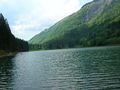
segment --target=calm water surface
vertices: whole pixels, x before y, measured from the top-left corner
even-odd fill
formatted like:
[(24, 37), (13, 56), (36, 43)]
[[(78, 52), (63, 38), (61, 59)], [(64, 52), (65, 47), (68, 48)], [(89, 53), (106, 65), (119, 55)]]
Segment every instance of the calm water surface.
[(120, 46), (114, 46), (110, 47), (98, 47), (92, 48), (74, 49), (54, 50), (30, 52), (18, 53), (15, 57), (7, 58), (0, 59), (0, 90), (100, 90), (120, 90)]

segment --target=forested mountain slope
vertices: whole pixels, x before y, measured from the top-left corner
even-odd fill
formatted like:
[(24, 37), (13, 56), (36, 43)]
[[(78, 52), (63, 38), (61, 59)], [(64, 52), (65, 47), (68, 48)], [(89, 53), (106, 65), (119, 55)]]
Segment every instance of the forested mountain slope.
[(64, 48), (75, 47), (80, 46), (84, 47), (85, 46), (94, 46), (107, 45), (116, 44), (120, 44), (120, 0), (95, 0), (85, 5), (77, 12), (63, 19), (48, 29), (33, 37), (29, 42), (31, 44), (36, 44), (40, 45), (40, 47), (45, 49)]
[(15, 37), (11, 32), (10, 28), (6, 19), (5, 20), (2, 14), (0, 14), (0, 51), (4, 52), (5, 51), (14, 52), (23, 51), (27, 51), (29, 49), (28, 46), (28, 42), (25, 41), (20, 39), (16, 38)]

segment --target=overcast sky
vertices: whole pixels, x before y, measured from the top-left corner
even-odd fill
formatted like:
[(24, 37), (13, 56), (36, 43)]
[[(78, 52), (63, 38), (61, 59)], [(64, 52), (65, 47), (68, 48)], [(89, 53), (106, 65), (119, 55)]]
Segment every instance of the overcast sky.
[(0, 0), (0, 13), (4, 13), (3, 14), (8, 21), (13, 34), (17, 37), (25, 40), (29, 40), (30, 39), (35, 35), (39, 33), (45, 29), (48, 28), (63, 18), (77, 11), (86, 3), (91, 1), (93, 0)]

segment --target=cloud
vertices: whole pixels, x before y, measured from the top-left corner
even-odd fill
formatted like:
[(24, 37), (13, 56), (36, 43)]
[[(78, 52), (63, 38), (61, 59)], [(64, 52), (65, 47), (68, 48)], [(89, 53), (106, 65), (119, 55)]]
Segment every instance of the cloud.
[(16, 6), (16, 4), (14, 0), (0, 0), (0, 8), (5, 8), (10, 9), (7, 7), (14, 8), (12, 7)]
[[(48, 18), (52, 18), (52, 19), (57, 21), (67, 16), (76, 11), (80, 9), (80, 7), (79, 0), (58, 0), (60, 1), (55, 0), (42, 0), (42, 6), (44, 10), (44, 17)], [(47, 3), (45, 2), (47, 1)]]
[(25, 30), (35, 27), (34, 25), (15, 25), (11, 27), (13, 31), (13, 33), (20, 34), (26, 35), (25, 34)]
[[(80, 0), (1, 0), (0, 2), (1, 2), (0, 6), (2, 10), (6, 13), (8, 12), (8, 14), (6, 16), (10, 17), (8, 18), (8, 22), (10, 18), (10, 23), (12, 31), (17, 37), (27, 40), (29, 39), (37, 33), (42, 31), (47, 28), (48, 28), (63, 18), (75, 12), (80, 9), (81, 5), (80, 4)], [(8, 9), (3, 7), (9, 7)]]
[(9, 4), (9, 5), (13, 3), (13, 0), (1, 0), (1, 3), (4, 4)]

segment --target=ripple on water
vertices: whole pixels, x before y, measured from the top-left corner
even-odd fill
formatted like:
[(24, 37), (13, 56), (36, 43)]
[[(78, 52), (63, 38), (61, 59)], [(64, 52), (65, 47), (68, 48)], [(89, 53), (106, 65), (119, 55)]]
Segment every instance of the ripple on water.
[(117, 47), (97, 47), (93, 48), (73, 49), (53, 50), (45, 51), (29, 52), (21, 53), (17, 54), (14, 58), (9, 58), (1, 60), (0, 61), (0, 90), (120, 90), (120, 48), (119, 46)]

